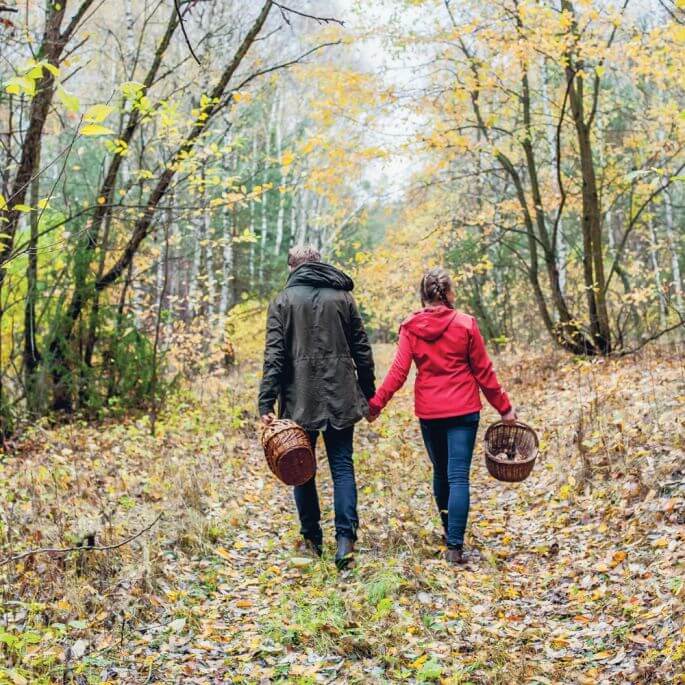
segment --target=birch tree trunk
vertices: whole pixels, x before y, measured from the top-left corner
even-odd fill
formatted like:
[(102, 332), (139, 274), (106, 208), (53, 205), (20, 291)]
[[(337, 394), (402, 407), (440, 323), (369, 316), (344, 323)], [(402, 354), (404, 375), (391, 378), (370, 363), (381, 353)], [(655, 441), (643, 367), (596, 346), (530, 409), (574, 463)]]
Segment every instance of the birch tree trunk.
[(281, 177), (279, 188), (279, 201), (276, 225), (276, 236), (274, 248), (274, 256), (280, 255), (283, 240), (284, 228), (286, 191), (289, 174), (288, 170), (284, 170), (280, 162), (282, 155), (282, 118), (283, 114), (282, 103), (282, 97), (279, 95), (275, 124), (275, 134), (276, 154), (279, 161)]
[[(259, 266), (259, 279), (261, 285), (264, 281), (265, 260), (267, 252), (268, 220), (268, 200), (270, 192), (267, 191), (262, 194), (261, 217), (260, 263)], [(269, 182), (269, 171), (271, 163), (271, 127), (275, 114), (276, 100), (274, 98), (267, 121), (265, 123), (265, 138), (264, 157), (265, 161), (264, 178), (265, 183)]]
[[(222, 277), (219, 310), (220, 318), (220, 333), (223, 339), (225, 332), (225, 318), (230, 308), (235, 302), (234, 292), (235, 274), (235, 251), (234, 238), (235, 210), (226, 209), (222, 214)], [(251, 292), (254, 284), (254, 242), (250, 242), (250, 277), (249, 287)], [(238, 159), (237, 153), (233, 152), (231, 156), (229, 166), (232, 177), (236, 174)], [(254, 235), (254, 201), (250, 202), (250, 232)], [(253, 168), (252, 181), (254, 185), (254, 173), (256, 162), (256, 136), (253, 140)], [(229, 225), (228, 217), (229, 211), (233, 211), (233, 223)]]
[(223, 238), (223, 253), (222, 280), (219, 311), (220, 317), (224, 318), (233, 302), (231, 296), (232, 289), (231, 285), (234, 278), (234, 247), (233, 240), (227, 220), (227, 213), (222, 214)]
[(211, 233), (210, 214), (205, 205), (206, 199), (206, 191), (202, 193), (203, 214), (203, 225), (202, 242), (204, 253), (205, 274), (207, 291), (207, 315), (211, 318), (216, 312), (216, 281), (214, 269), (214, 242)]
[(293, 192), (291, 193), (290, 216), (290, 227), (289, 246), (293, 246), (296, 242), (297, 226), (297, 213), (298, 211), (297, 202), (299, 195), (293, 188)]
[(299, 247), (305, 245), (308, 239), (308, 213), (309, 193), (306, 188), (303, 188), (300, 193), (299, 202), (299, 214), (297, 236), (296, 243)]
[(650, 250), (650, 256), (655, 284), (657, 292), (659, 308), (659, 320), (661, 328), (664, 328), (666, 323), (666, 304), (662, 286), (661, 273), (658, 257), (658, 246), (656, 232), (654, 226), (653, 220), (650, 216), (648, 223)]
[(680, 270), (679, 259), (675, 236), (674, 220), (671, 194), (669, 190), (665, 190), (665, 222), (667, 242), (670, 255), (671, 265), (672, 277), (676, 307), (680, 315), (685, 315), (685, 309), (683, 303), (683, 283)]
[[(553, 236), (554, 242), (552, 246), (553, 251), (558, 270), (558, 283), (562, 296), (566, 296), (567, 268), (567, 259), (568, 247), (564, 238), (564, 223), (563, 216), (559, 218), (557, 234)], [(541, 89), (543, 110), (546, 118), (550, 123), (545, 129), (550, 158), (556, 163), (560, 162), (556, 158), (556, 132), (551, 122), (554, 121), (550, 106), (549, 89), (548, 85), (549, 81), (549, 75), (546, 61), (544, 61), (541, 78)]]
[[(249, 248), (249, 285), (250, 291), (254, 291), (255, 281), (256, 225), (255, 221), (256, 211), (256, 201), (254, 198), (250, 200), (249, 217), (249, 232), (252, 237)], [(253, 188), (255, 184), (258, 164), (257, 163), (257, 136), (255, 132), (252, 139), (252, 154), (250, 170), (251, 170), (251, 184)], [(234, 162), (233, 167), (234, 171), (237, 161), (236, 155), (233, 158)]]
[(192, 247), (192, 258), (190, 272), (188, 276), (188, 289), (186, 310), (187, 310), (188, 319), (192, 321), (197, 311), (198, 287), (198, 280), (200, 269), (201, 250), (197, 236), (201, 229), (202, 223), (198, 227), (197, 231), (193, 231), (189, 237)]

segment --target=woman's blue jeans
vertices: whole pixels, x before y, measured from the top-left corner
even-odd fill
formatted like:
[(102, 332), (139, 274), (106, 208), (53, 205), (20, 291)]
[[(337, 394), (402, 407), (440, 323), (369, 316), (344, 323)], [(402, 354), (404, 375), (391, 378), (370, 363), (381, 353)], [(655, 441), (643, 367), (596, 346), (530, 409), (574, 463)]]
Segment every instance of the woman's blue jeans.
[[(322, 431), (333, 482), (336, 537), (344, 537), (354, 541), (357, 537), (356, 532), (358, 527), (357, 506), (357, 496), (353, 460), (353, 443), (354, 425), (341, 430), (330, 428)], [(321, 515), (315, 477), (309, 481), (294, 488), (294, 496), (300, 520), (302, 536), (318, 544), (322, 543), (322, 530), (320, 524)], [(312, 447), (315, 449), (319, 432), (309, 432)]]
[(448, 547), (455, 547), (463, 544), (470, 503), (469, 478), (472, 456), (480, 417), (479, 412), (443, 419), (420, 420), (421, 429), (424, 442), (433, 466), (433, 487), (436, 503), (440, 513), (447, 540)]

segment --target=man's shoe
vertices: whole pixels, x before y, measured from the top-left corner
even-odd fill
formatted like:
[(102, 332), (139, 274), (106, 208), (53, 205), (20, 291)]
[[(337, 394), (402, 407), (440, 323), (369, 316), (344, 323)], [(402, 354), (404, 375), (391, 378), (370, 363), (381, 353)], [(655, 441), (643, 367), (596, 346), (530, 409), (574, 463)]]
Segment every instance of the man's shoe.
[(313, 556), (322, 557), (322, 544), (318, 543), (313, 540), (309, 538), (303, 538), (303, 543), (305, 552)]
[(335, 561), (336, 567), (340, 570), (347, 568), (354, 558), (354, 542), (350, 539), (343, 537), (339, 537), (337, 541), (337, 550), (335, 556)]
[(448, 548), (445, 553), (445, 557), (446, 561), (452, 565), (463, 565), (466, 563), (466, 559), (464, 557), (462, 548)]

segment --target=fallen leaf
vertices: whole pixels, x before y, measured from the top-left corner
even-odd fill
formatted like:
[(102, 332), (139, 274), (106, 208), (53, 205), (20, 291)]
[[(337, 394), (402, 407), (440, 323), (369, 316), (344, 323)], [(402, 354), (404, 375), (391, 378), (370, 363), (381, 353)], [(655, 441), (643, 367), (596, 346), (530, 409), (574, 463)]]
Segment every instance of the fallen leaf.
[(178, 618), (171, 622), (167, 626), (171, 632), (178, 633), (184, 630), (186, 623), (186, 618)]
[(75, 659), (79, 659), (83, 657), (88, 647), (89, 643), (86, 639), (79, 639), (72, 645), (71, 650), (71, 654)]

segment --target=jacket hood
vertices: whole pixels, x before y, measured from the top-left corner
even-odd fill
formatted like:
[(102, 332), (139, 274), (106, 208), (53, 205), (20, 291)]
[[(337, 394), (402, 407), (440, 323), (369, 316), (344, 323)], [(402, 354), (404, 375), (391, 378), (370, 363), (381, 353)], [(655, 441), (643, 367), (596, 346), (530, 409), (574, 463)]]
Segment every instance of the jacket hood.
[(354, 287), (352, 279), (343, 272), (329, 264), (317, 262), (305, 262), (289, 274), (285, 288), (304, 285), (319, 288), (330, 288), (338, 290), (352, 291)]
[(455, 310), (443, 305), (432, 307), (428, 307), (409, 316), (401, 325), (411, 333), (424, 340), (431, 342), (440, 338), (455, 318), (456, 314)]

